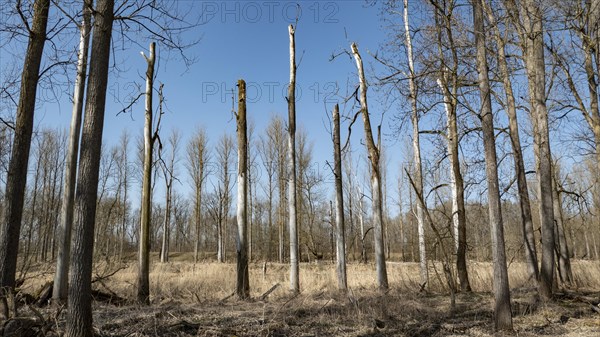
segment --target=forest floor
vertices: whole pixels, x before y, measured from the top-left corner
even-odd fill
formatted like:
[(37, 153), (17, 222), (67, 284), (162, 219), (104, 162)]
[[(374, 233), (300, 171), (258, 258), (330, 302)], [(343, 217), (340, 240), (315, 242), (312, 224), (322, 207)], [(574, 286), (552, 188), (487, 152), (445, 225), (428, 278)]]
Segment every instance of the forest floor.
[[(251, 266), (252, 300), (240, 301), (232, 294), (234, 265), (171, 263), (166, 266), (155, 265), (151, 277), (152, 304), (148, 306), (137, 305), (132, 302), (113, 305), (104, 300), (94, 302), (94, 326), (98, 336), (309, 336), (496, 336), (501, 335), (528, 336), (600, 336), (600, 313), (592, 309), (600, 300), (600, 290), (597, 286), (600, 263), (584, 261), (574, 263), (578, 288), (561, 289), (551, 302), (543, 302), (538, 299), (534, 290), (515, 278), (515, 273), (520, 267), (513, 266), (511, 300), (513, 315), (514, 332), (510, 334), (494, 334), (492, 320), (492, 295), (488, 289), (480, 289), (488, 283), (489, 264), (475, 265), (471, 272), (473, 292), (456, 294), (454, 310), (451, 306), (450, 295), (441, 288), (431, 287), (420, 292), (418, 284), (407, 281), (419, 277), (415, 264), (390, 263), (390, 290), (383, 294), (374, 287), (374, 273), (369, 265), (349, 265), (349, 292), (340, 293), (335, 289), (333, 265), (302, 265), (301, 272), (303, 291), (295, 297), (287, 291), (286, 266), (273, 264), (265, 274), (261, 264)], [(20, 315), (32, 317), (39, 323), (43, 320), (45, 336), (57, 336), (65, 329), (66, 311), (48, 307), (33, 309), (22, 307)], [(98, 290), (133, 299), (134, 268), (128, 267), (94, 284)]]

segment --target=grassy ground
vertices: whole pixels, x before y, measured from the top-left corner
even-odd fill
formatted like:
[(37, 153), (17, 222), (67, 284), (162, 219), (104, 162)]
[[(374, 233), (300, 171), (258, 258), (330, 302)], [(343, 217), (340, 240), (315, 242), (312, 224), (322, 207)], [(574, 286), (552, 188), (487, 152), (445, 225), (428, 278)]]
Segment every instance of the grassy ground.
[[(474, 293), (456, 295), (456, 308), (451, 308), (449, 295), (437, 279), (433, 265), (430, 270), (431, 285), (425, 292), (419, 292), (418, 265), (411, 263), (388, 263), (390, 290), (386, 293), (377, 292), (373, 265), (351, 264), (348, 269), (349, 293), (341, 293), (336, 290), (334, 265), (328, 264), (301, 265), (301, 294), (293, 297), (288, 291), (288, 270), (286, 265), (268, 264), (265, 274), (262, 263), (252, 264), (250, 269), (252, 301), (240, 301), (231, 295), (235, 285), (235, 266), (230, 264), (203, 263), (195, 265), (176, 255), (169, 264), (154, 264), (151, 275), (152, 306), (142, 307), (134, 304), (118, 306), (98, 302), (94, 304), (94, 325), (99, 336), (488, 336), (494, 335), (492, 324), (491, 267), (488, 263), (470, 263), (470, 278)], [(509, 267), (515, 336), (600, 336), (600, 315), (592, 310), (590, 302), (597, 303), (600, 299), (600, 262), (574, 261), (573, 267), (577, 285), (568, 290), (561, 290), (554, 301), (546, 303), (539, 301), (527, 280), (524, 265), (514, 263)], [(130, 266), (94, 285), (98, 290), (115, 293), (126, 298), (133, 298), (136, 267)], [(56, 314), (56, 309), (45, 308), (40, 312), (52, 326), (48, 333), (60, 333), (64, 327), (65, 313)], [(33, 290), (45, 281), (43, 276), (27, 280), (24, 291)], [(96, 275), (101, 276), (114, 271), (114, 267), (98, 266)], [(260, 297), (274, 285), (279, 285), (267, 298)], [(22, 314), (29, 315), (26, 307)]]

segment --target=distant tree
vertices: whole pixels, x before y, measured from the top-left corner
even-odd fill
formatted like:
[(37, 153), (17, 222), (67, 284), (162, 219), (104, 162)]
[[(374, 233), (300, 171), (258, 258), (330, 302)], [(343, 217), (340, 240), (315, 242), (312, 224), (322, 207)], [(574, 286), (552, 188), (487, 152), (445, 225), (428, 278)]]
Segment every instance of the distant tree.
[(194, 190), (194, 221), (195, 225), (194, 254), (194, 263), (197, 263), (199, 258), (201, 234), (202, 228), (202, 203), (203, 187), (209, 172), (207, 165), (210, 157), (210, 151), (207, 145), (208, 141), (205, 128), (198, 128), (190, 140), (187, 146), (187, 166), (188, 172), (193, 182)]
[(181, 136), (180, 136), (179, 132), (174, 129), (172, 131), (168, 141), (170, 152), (166, 160), (161, 159), (162, 164), (161, 167), (163, 171), (163, 176), (165, 180), (165, 215), (163, 225), (163, 234), (160, 258), (161, 264), (169, 261), (169, 256), (171, 236), (171, 223), (173, 207), (173, 184), (177, 177), (176, 166), (179, 159), (178, 156), (179, 144)]

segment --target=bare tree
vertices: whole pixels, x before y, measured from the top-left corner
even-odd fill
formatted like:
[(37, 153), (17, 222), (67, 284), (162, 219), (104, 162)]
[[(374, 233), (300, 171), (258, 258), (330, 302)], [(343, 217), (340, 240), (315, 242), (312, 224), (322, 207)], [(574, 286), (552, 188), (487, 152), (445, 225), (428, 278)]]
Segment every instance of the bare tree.
[(546, 86), (546, 80), (543, 33), (543, 16), (540, 2), (533, 0), (526, 0), (518, 3), (514, 0), (505, 0), (504, 3), (507, 8), (514, 27), (516, 28), (519, 36), (519, 45), (522, 51), (528, 82), (529, 97), (531, 108), (531, 113), (534, 135), (534, 150), (536, 157), (538, 188), (540, 203), (539, 211), (540, 216), (542, 247), (542, 256), (539, 285), (539, 293), (546, 299), (550, 299), (552, 295), (552, 287), (554, 275), (554, 258), (555, 242), (554, 233), (555, 227), (552, 194), (552, 165), (549, 134)]
[(247, 207), (248, 201), (248, 146), (247, 133), (246, 110), (246, 84), (244, 80), (238, 80), (238, 110), (236, 115), (237, 123), (238, 159), (238, 168), (237, 185), (238, 189), (237, 196), (237, 224), (238, 228), (237, 237), (237, 285), (236, 289), (237, 295), (240, 299), (247, 299), (250, 295), (248, 263), (248, 211)]
[(160, 258), (161, 263), (168, 262), (169, 258), (168, 258), (170, 247), (170, 240), (171, 222), (173, 206), (173, 184), (176, 179), (176, 165), (178, 161), (178, 151), (180, 138), (180, 134), (175, 130), (173, 130), (169, 139), (170, 153), (166, 163), (161, 159), (162, 164), (163, 176), (165, 180), (165, 198), (166, 202), (165, 209), (165, 216), (163, 226), (163, 234)]
[(289, 196), (288, 200), (289, 214), (290, 255), (290, 290), (295, 293), (300, 292), (299, 279), (298, 233), (297, 220), (297, 202), (296, 198), (297, 194), (296, 167), (296, 147), (295, 143), (296, 123), (296, 106), (295, 102), (296, 78), (295, 41), (295, 27), (291, 24), (288, 28), (290, 41), (290, 80), (287, 99), (288, 103), (288, 130), (289, 134), (288, 143), (288, 180)]
[[(5, 296), (14, 291), (18, 249), (26, 184), (27, 172), (33, 125), (38, 81), (41, 61), (45, 44), (50, 0), (36, 0), (34, 4), (34, 12), (31, 27), (27, 21), (22, 22), (28, 30), (28, 46), (25, 55), (21, 78), (21, 84), (19, 100), (17, 110), (11, 157), (7, 174), (6, 191), (4, 197), (4, 207), (0, 232), (0, 300), (5, 308), (1, 313), (8, 317), (9, 315)], [(20, 7), (22, 3), (16, 3)], [(16, 312), (16, 303), (14, 311)]]
[[(408, 0), (404, 0), (404, 11), (403, 11), (405, 35), (405, 41), (409, 73), (408, 72), (410, 93), (409, 97), (411, 105), (411, 120), (413, 129), (412, 138), (413, 151), (414, 171), (414, 179), (417, 189), (417, 193), (422, 195), (423, 191), (423, 186), (420, 139), (419, 128), (419, 117), (416, 78), (413, 56), (413, 51), (409, 23)], [(419, 202), (416, 206), (416, 212), (419, 246), (420, 270), (421, 284), (425, 285), (428, 281), (428, 275), (426, 249), (424, 226), (424, 217), (423, 210)]]
[(362, 60), (355, 42), (351, 44), (351, 50), (356, 62), (360, 86), (359, 97), (366, 141), (368, 156), (370, 161), (373, 215), (373, 220), (375, 243), (375, 261), (379, 288), (384, 289), (388, 289), (388, 283), (384, 251), (383, 232), (383, 221), (382, 192), (380, 170), (380, 154), (373, 137), (367, 102), (367, 85), (364, 73)]
[(137, 291), (137, 301), (143, 304), (149, 304), (150, 289), (149, 286), (149, 257), (150, 235), (152, 180), (153, 153), (154, 135), (152, 134), (153, 122), (153, 104), (152, 106), (155, 57), (155, 43), (151, 42), (149, 50), (149, 57), (143, 55), (147, 62), (146, 81), (145, 119), (144, 130), (144, 153), (141, 208), (139, 244)]
[(210, 156), (207, 142), (208, 142), (205, 129), (199, 127), (187, 146), (187, 167), (189, 174), (192, 179), (194, 188), (194, 214), (195, 230), (194, 253), (194, 263), (197, 263), (199, 258), (202, 223), (202, 196), (204, 183), (208, 175), (208, 169), (206, 166)]
[(231, 204), (231, 195), (230, 193), (232, 188), (230, 167), (234, 148), (234, 142), (231, 136), (225, 133), (220, 139), (216, 149), (217, 157), (220, 169), (218, 185), (216, 188), (216, 194), (218, 202), (218, 207), (216, 219), (217, 233), (217, 261), (221, 263), (225, 263), (226, 245), (226, 237), (227, 227), (229, 220), (229, 216)]
[(485, 153), (486, 175), (488, 187), (489, 218), (492, 247), (494, 298), (495, 296), (494, 317), (496, 330), (512, 330), (512, 322), (508, 274), (506, 259), (502, 213), (498, 176), (498, 170), (492, 106), (490, 85), (489, 81), (483, 8), (482, 7), (482, 0), (472, 0), (473, 12), (473, 24), (477, 51), (476, 56), (481, 106), (480, 113)]
[(334, 170), (336, 194), (336, 213), (335, 217), (336, 233), (336, 259), (338, 282), (338, 289), (343, 290), (347, 289), (346, 263), (345, 240), (344, 208), (342, 174), (340, 130), (340, 125), (339, 106), (336, 104), (333, 110), (333, 124)]
[(80, 40), (77, 67), (77, 73), (73, 98), (73, 107), (69, 138), (64, 184), (64, 190), (62, 204), (61, 217), (58, 234), (59, 240), (58, 258), (56, 264), (56, 270), (53, 288), (53, 300), (57, 303), (66, 301), (68, 290), (68, 270), (70, 254), (71, 236), (74, 206), (74, 199), (79, 148), (80, 133), (85, 89), (85, 82), (87, 75), (88, 52), (91, 28), (91, 0), (85, 0), (83, 4), (83, 18), (80, 28)]
[(93, 240), (95, 223), (99, 168), (108, 75), (113, 17), (114, 0), (98, 0), (95, 12), (95, 17), (86, 100), (86, 105), (82, 136), (75, 209), (75, 227), (73, 243), (73, 257), (71, 263), (70, 285), (68, 299), (68, 317), (65, 337), (94, 337), (92, 323), (91, 292), (93, 248), (94, 244)]
[(506, 43), (500, 32), (497, 21), (491, 8), (486, 1), (481, 1), (487, 16), (493, 36), (497, 46), (498, 58), (498, 66), (506, 98), (506, 110), (509, 120), (509, 133), (513, 152), (515, 171), (517, 178), (517, 184), (522, 225), (522, 230), (525, 247), (525, 253), (528, 271), (532, 282), (537, 282), (539, 272), (531, 208), (522, 149), (519, 133), (516, 104), (512, 86), (512, 82), (507, 61), (506, 48)]

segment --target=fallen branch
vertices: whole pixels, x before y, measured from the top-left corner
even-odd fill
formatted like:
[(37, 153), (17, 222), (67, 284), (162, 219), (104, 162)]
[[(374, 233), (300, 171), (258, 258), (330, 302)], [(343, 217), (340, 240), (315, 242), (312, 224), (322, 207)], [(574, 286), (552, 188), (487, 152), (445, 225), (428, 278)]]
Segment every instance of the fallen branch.
[(278, 283), (274, 285), (268, 290), (259, 297), (259, 300), (264, 300), (273, 292), (278, 288), (279, 284), (280, 283)]

